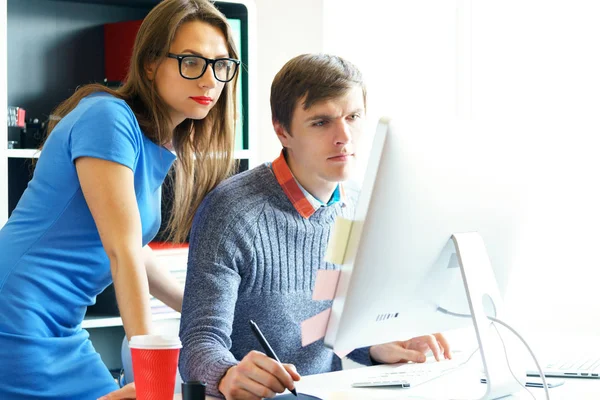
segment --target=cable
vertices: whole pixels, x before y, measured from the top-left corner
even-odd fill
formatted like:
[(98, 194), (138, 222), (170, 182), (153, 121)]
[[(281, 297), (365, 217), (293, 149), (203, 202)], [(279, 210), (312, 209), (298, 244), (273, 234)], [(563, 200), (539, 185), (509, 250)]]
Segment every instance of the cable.
[(508, 352), (504, 341), (495, 323), (492, 323), (493, 328), (495, 329), (502, 344), (504, 352), (507, 365), (510, 372), (513, 377), (520, 385), (524, 389), (531, 395), (534, 400), (536, 400), (536, 398), (534, 394), (524, 385), (522, 383), (516, 376), (510, 366), (509, 358), (508, 356)]
[[(547, 400), (550, 400), (547, 382), (543, 371), (539, 363), (532, 350), (525, 340), (516, 330), (506, 323), (494, 317), (487, 316), (488, 319), (503, 326), (513, 333), (525, 346), (533, 359), (542, 380), (544, 390)], [(438, 306), (438, 311), (451, 316), (466, 318), (472, 318), (472, 315), (453, 312)], [(523, 386), (521, 382), (517, 379), (512, 370), (508, 361), (507, 351), (503, 340), (497, 328), (492, 324), (496, 330), (504, 348), (505, 356), (507, 359), (507, 365), (513, 377), (518, 381), (521, 386)], [(533, 395), (527, 388), (526, 390)]]
[[(549, 394), (547, 382), (543, 371), (539, 363), (532, 350), (523, 337), (514, 329), (506, 323), (494, 317), (488, 316), (488, 319), (492, 320), (492, 321), (500, 324), (511, 331), (525, 346), (529, 352), (535, 363), (543, 383), (543, 387), (546, 395), (546, 399), (550, 400), (550, 396)], [(500, 335), (500, 340), (502, 340), (501, 337)], [(510, 365), (509, 368), (510, 371)]]

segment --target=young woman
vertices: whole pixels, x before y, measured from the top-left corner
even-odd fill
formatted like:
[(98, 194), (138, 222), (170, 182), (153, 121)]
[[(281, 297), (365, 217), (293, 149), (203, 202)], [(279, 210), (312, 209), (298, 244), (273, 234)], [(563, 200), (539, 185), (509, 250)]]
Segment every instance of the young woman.
[(239, 63), (229, 27), (224, 16), (208, 0), (164, 0), (147, 15), (137, 35), (128, 76), (123, 87), (115, 92), (96, 84), (81, 88), (55, 111), (53, 121), (32, 180), (0, 235), (0, 399), (95, 399), (117, 389), (117, 385), (105, 367), (81, 326), (86, 309), (106, 286), (113, 282), (127, 337), (151, 332), (151, 317), (148, 291), (176, 310), (181, 310), (182, 290), (168, 274), (159, 269), (147, 244), (155, 235), (160, 225), (161, 185), (177, 154), (175, 193), (169, 226), (173, 241), (185, 241), (196, 209), (206, 193), (231, 173), (233, 165), (236, 75)]

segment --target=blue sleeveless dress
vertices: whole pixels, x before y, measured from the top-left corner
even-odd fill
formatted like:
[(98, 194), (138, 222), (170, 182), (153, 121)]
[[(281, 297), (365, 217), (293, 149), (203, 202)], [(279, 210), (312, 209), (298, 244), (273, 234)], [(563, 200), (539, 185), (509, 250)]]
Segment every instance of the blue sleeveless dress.
[(95, 399), (118, 388), (89, 339), (88, 332), (80, 327), (87, 307), (95, 302), (95, 296), (112, 282), (108, 258), (102, 246), (96, 226), (82, 193), (74, 163), (78, 157), (88, 156), (118, 162), (134, 171), (135, 191), (142, 225), (143, 241), (140, 245), (146, 245), (156, 234), (160, 226), (161, 185), (175, 158), (170, 151), (151, 142), (141, 131), (133, 112), (125, 102), (107, 94), (94, 94), (81, 100), (75, 109), (59, 122), (45, 144), (31, 181), (6, 225), (0, 231), (0, 400), (21, 399)]

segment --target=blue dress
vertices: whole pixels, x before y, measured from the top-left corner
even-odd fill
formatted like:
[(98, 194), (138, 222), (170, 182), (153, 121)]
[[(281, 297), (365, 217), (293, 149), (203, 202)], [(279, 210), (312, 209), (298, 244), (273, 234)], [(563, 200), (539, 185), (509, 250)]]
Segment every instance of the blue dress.
[(151, 142), (141, 131), (133, 112), (125, 102), (107, 94), (94, 94), (81, 100), (77, 107), (57, 124), (44, 146), (32, 179), (8, 222), (0, 231), (0, 399), (95, 399), (118, 388), (87, 336), (88, 332), (80, 327), (87, 307), (95, 302), (95, 296), (112, 282), (108, 258), (102, 246), (97, 229), (80, 187), (74, 163), (78, 157), (87, 156), (113, 161), (126, 166), (134, 172), (135, 191), (142, 225), (143, 241), (140, 245), (146, 245), (156, 234), (160, 226), (161, 185), (175, 158), (170, 151)]

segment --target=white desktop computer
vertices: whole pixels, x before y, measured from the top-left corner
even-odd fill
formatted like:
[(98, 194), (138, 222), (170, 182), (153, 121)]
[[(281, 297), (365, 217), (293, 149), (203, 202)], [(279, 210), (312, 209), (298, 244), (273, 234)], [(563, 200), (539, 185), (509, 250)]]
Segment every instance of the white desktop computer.
[(357, 205), (325, 340), (326, 345), (340, 351), (474, 325), (488, 385), (482, 399), (495, 399), (520, 390), (525, 379), (525, 368), (518, 365), (507, 365), (507, 357), (497, 331), (491, 331), (488, 316), (504, 321), (502, 298), (517, 251), (517, 242), (524, 211), (524, 182), (517, 144), (510, 139), (506, 129), (497, 124), (485, 126), (475, 121), (409, 120), (400, 118), (395, 120), (382, 119), (378, 124)]

